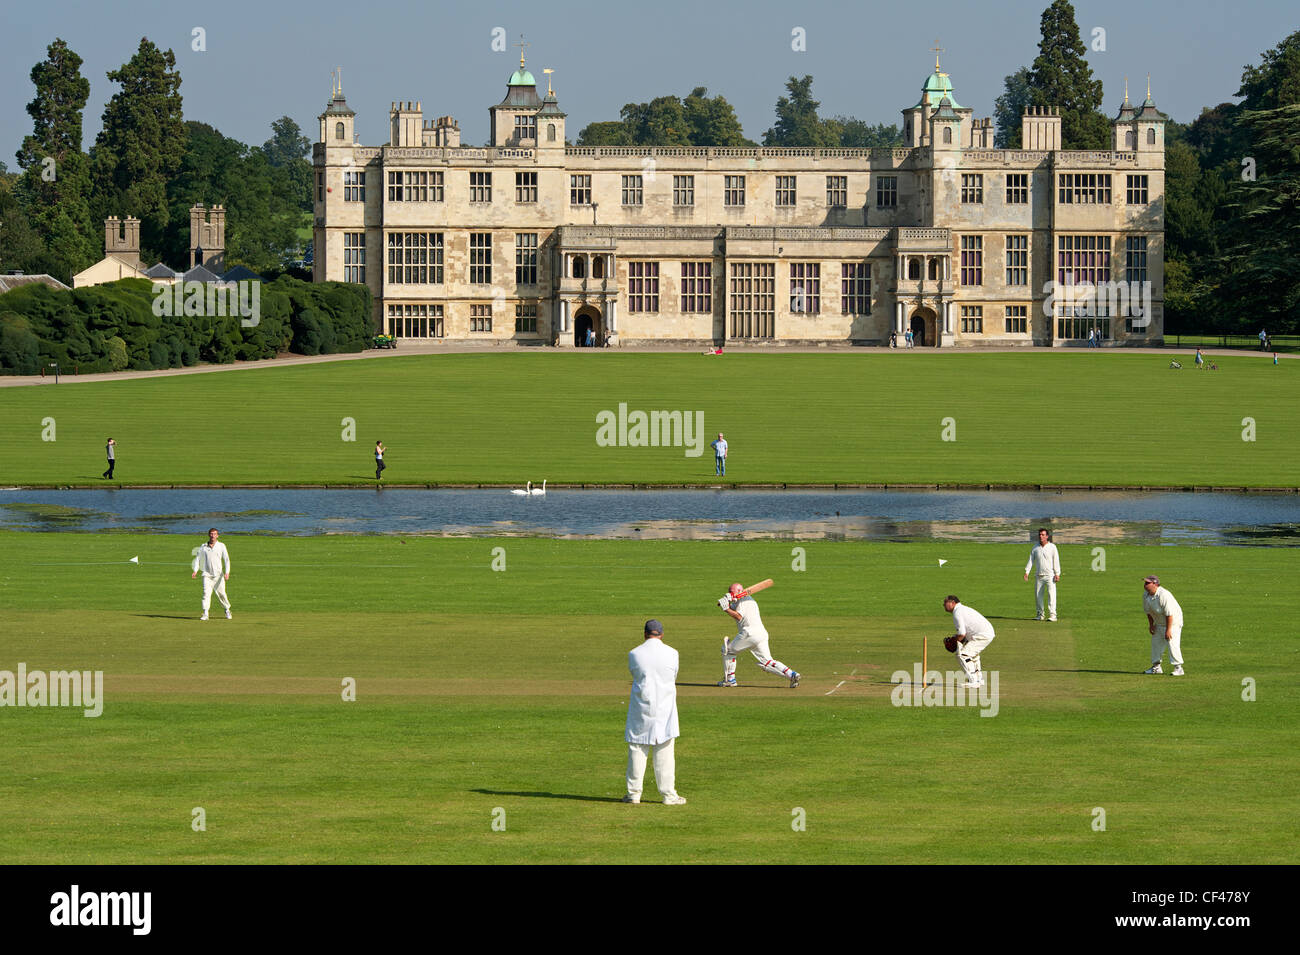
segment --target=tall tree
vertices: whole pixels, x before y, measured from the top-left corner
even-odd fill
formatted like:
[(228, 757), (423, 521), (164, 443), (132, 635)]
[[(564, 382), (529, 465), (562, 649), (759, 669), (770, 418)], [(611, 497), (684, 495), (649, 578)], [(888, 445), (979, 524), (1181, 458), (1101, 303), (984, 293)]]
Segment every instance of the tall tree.
[(580, 131), (577, 146), (629, 146), (633, 144), (630, 132), (625, 124), (620, 121), (602, 121), (590, 123)]
[(37, 93), (26, 109), (33, 120), (33, 133), (25, 137), (16, 158), (25, 171), (17, 190), (32, 230), (49, 252), (48, 267), (52, 273), (64, 281), (99, 258), (99, 243), (90, 212), (90, 177), (88, 160), (82, 151), (82, 113), (89, 94), (89, 81), (80, 75), (81, 58), (58, 38), (47, 49), (47, 58), (33, 67), (30, 75)]
[(61, 263), (53, 260), (41, 238), (33, 227), (13, 192), (4, 185), (0, 185), (0, 272), (16, 270), (32, 273), (46, 273), (55, 274)]
[(881, 123), (874, 126), (854, 117), (838, 116), (824, 121), (827, 128), (838, 136), (837, 145), (848, 148), (884, 148), (901, 147), (903, 143), (902, 133), (897, 124), (887, 124)]
[(1300, 103), (1300, 30), (1288, 36), (1277, 48), (1264, 52), (1260, 66), (1248, 65), (1243, 72), (1242, 83), (1237, 96), (1245, 98), (1241, 108), (1258, 111), (1269, 110)]
[(1224, 295), (1238, 319), (1238, 330), (1251, 331), (1256, 323), (1282, 333), (1300, 330), (1300, 273), (1293, 267), (1300, 244), (1300, 148), (1295, 131), (1300, 122), (1300, 103), (1271, 109), (1244, 112), (1240, 121), (1250, 135), (1258, 172), (1256, 179), (1237, 179), (1229, 194), (1229, 208), (1234, 214), (1225, 231), (1223, 254), (1218, 264), (1224, 272)]
[(994, 112), (996, 125), (995, 138), (995, 149), (1019, 149), (1022, 144), (1022, 119), (1026, 107), (1032, 104), (1032, 75), (1028, 67), (1022, 67), (1014, 73), (1004, 78), (1004, 93), (996, 99)]
[(789, 96), (781, 96), (776, 103), (777, 122), (764, 135), (763, 145), (777, 147), (827, 147), (840, 145), (835, 129), (828, 128), (818, 115), (819, 102), (812, 98), (811, 89), (813, 78), (810, 74), (800, 78), (790, 77), (786, 85)]
[(744, 137), (742, 128), (730, 103), (721, 94), (710, 98), (706, 87), (695, 87), (685, 99), (672, 95), (662, 96), (645, 103), (628, 103), (621, 110), (621, 120), (616, 122), (593, 122), (582, 129), (577, 144), (583, 146), (739, 146), (754, 145)]
[(276, 191), (287, 193), (302, 211), (311, 213), (313, 169), (308, 158), (311, 148), (311, 141), (301, 133), (299, 126), (289, 116), (284, 116), (271, 123), (273, 135), (262, 145), (262, 151), (268, 163), (281, 181)]
[(688, 125), (690, 144), (699, 146), (739, 147), (753, 144), (745, 138), (742, 127), (731, 104), (721, 95), (709, 97), (706, 87), (696, 87), (683, 101), (685, 118)]
[(1081, 39), (1073, 6), (1066, 0), (1054, 0), (1042, 15), (1039, 54), (1034, 61), (1031, 72), (1032, 105), (1059, 108), (1062, 119), (1062, 148), (1069, 150), (1104, 150), (1110, 147), (1111, 126), (1108, 118), (1099, 111), (1102, 104), (1103, 84), (1095, 79), (1085, 59), (1086, 48)]
[(284, 167), (307, 156), (311, 148), (311, 141), (304, 135), (296, 122), (288, 116), (283, 116), (271, 123), (272, 137), (263, 144), (262, 149), (269, 164), (274, 167)]
[(690, 129), (682, 102), (677, 96), (669, 95), (654, 99), (648, 103), (626, 105), (622, 111), (623, 122), (628, 126), (633, 143), (640, 145), (675, 146), (690, 145)]
[(129, 62), (106, 76), (122, 86), (104, 109), (103, 128), (96, 140), (93, 156), (95, 196), (94, 207), (101, 217), (108, 214), (131, 215), (140, 217), (142, 245), (152, 253), (160, 249), (169, 219), (167, 184), (180, 168), (187, 143), (182, 113), (181, 78), (175, 67), (175, 56), (171, 50), (161, 51), (145, 37)]

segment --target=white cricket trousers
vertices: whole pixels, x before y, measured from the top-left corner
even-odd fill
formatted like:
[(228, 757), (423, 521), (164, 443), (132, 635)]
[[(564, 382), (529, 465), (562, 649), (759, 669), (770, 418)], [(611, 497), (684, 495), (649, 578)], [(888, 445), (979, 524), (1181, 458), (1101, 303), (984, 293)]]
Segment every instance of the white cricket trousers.
[(1047, 595), (1047, 616), (1054, 619), (1057, 615), (1056, 602), (1056, 583), (1050, 575), (1045, 576), (1039, 575), (1036, 579), (1035, 591), (1037, 618), (1042, 620), (1044, 616), (1044, 591)]
[(202, 611), (204, 615), (208, 614), (214, 588), (220, 603), (226, 611), (230, 611), (231, 605), (226, 593), (224, 577), (219, 575), (214, 577), (207, 574), (202, 574), (203, 586)]
[(674, 738), (659, 744), (647, 744), (629, 743), (629, 753), (627, 773), (627, 791), (629, 795), (640, 797), (643, 789), (643, 783), (648, 760), (652, 753), (656, 786), (662, 796), (676, 795), (675, 784), (675, 767)]
[(978, 682), (983, 679), (979, 657), (982, 651), (996, 636), (992, 633), (987, 634), (968, 634), (966, 642), (959, 644), (956, 655), (959, 663), (967, 677), (967, 682)]
[(768, 645), (769, 639), (767, 633), (761, 635), (753, 634), (733, 637), (725, 643), (722, 651), (724, 663), (724, 680), (729, 682), (735, 679), (738, 652), (748, 648), (760, 668), (779, 676), (789, 678), (792, 671), (781, 662), (772, 659)]
[(1152, 665), (1161, 664), (1164, 652), (1167, 646), (1169, 652), (1170, 662), (1174, 667), (1180, 667), (1184, 664), (1181, 654), (1181, 631), (1183, 626), (1181, 620), (1175, 623), (1171, 621), (1168, 625), (1169, 639), (1164, 638), (1165, 629), (1160, 623), (1156, 624), (1155, 632), (1152, 636), (1151, 651)]

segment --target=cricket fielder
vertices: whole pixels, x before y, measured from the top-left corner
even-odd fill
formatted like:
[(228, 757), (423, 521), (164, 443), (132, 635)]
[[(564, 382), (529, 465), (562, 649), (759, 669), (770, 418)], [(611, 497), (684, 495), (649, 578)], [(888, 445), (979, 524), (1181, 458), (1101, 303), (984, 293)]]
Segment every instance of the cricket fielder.
[(1163, 672), (1161, 663), (1167, 643), (1173, 676), (1184, 676), (1180, 644), (1183, 625), (1183, 615), (1180, 605), (1171, 593), (1160, 585), (1159, 577), (1152, 575), (1144, 578), (1144, 610), (1148, 619), (1151, 638), (1151, 667), (1143, 672), (1147, 674), (1159, 674)]
[(1033, 548), (1025, 569), (1025, 580), (1028, 581), (1031, 569), (1035, 574), (1036, 620), (1044, 620), (1044, 593), (1046, 590), (1048, 618), (1050, 622), (1057, 622), (1056, 599), (1056, 585), (1060, 577), (1060, 563), (1059, 554), (1055, 544), (1050, 541), (1050, 534), (1046, 528), (1038, 528), (1038, 545)]
[(717, 685), (728, 687), (737, 687), (736, 673), (737, 653), (742, 650), (749, 649), (761, 669), (788, 679), (791, 688), (798, 687), (801, 674), (773, 659), (768, 648), (769, 636), (762, 622), (758, 606), (754, 598), (745, 592), (745, 588), (739, 583), (733, 583), (726, 594), (718, 600), (719, 608), (738, 622), (738, 629), (734, 638), (723, 638), (724, 679)]
[(218, 539), (219, 533), (215, 527), (209, 530), (209, 539), (204, 545), (200, 546), (192, 564), (192, 579), (201, 572), (203, 576), (202, 621), (208, 620), (211, 597), (214, 590), (225, 611), (226, 619), (232, 619), (231, 606), (225, 590), (225, 582), (230, 576), (231, 564), (227, 549)]
[(966, 675), (967, 681), (963, 686), (967, 688), (978, 688), (985, 683), (980, 664), (980, 655), (985, 647), (995, 638), (994, 628), (988, 620), (976, 610), (961, 603), (956, 595), (948, 595), (944, 601), (944, 610), (952, 614), (956, 632), (944, 642), (953, 641), (953, 646), (949, 647), (956, 655), (959, 663)]

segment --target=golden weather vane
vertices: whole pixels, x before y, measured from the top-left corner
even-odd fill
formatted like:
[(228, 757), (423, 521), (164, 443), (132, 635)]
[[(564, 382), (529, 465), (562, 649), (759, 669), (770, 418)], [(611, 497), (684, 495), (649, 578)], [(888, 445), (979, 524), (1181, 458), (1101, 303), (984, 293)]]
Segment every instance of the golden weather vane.
[(552, 90), (550, 77), (555, 71), (549, 68), (544, 68), (543, 71), (547, 78), (548, 88), (548, 96), (553, 95), (553, 90)]

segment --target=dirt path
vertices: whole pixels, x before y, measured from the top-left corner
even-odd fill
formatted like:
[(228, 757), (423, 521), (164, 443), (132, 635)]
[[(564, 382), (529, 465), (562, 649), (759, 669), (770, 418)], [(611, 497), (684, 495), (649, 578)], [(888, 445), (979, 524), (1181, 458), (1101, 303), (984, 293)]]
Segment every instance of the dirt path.
[[(608, 349), (578, 349), (547, 347), (519, 347), (512, 345), (442, 344), (431, 341), (406, 340), (398, 350), (370, 349), (357, 353), (312, 356), (284, 355), (273, 360), (245, 361), (182, 368), (73, 375), (61, 374), (60, 384), (85, 383), (212, 373), (225, 371), (291, 367), (328, 362), (440, 354), (503, 354), (536, 353), (557, 355), (574, 353), (589, 355), (596, 361), (600, 355), (624, 353), (695, 354), (697, 349), (679, 347), (633, 346)], [(823, 347), (769, 346), (729, 346), (729, 354), (895, 353), (899, 355), (939, 354), (954, 355), (1010, 352), (1044, 354), (1071, 353), (1080, 349), (1027, 349), (1023, 347), (889, 349), (884, 347), (835, 344)], [(1098, 354), (1159, 354), (1182, 358), (1184, 367), (1191, 369), (1195, 346), (1162, 348), (1116, 348), (1099, 350)], [(56, 384), (52, 376), (0, 376), (0, 388)], [(1216, 349), (1202, 352), (1207, 356), (1251, 356), (1271, 359), (1272, 354), (1253, 350)], [(1292, 359), (1300, 356), (1279, 354), (1279, 358)]]

